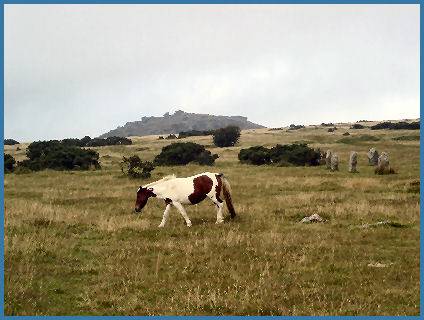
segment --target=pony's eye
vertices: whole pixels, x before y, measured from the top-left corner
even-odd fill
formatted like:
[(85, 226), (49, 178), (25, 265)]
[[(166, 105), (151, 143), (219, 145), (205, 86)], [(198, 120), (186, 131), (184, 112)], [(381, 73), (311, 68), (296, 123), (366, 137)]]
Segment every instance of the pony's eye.
[(153, 191), (153, 188), (148, 188), (149, 191)]

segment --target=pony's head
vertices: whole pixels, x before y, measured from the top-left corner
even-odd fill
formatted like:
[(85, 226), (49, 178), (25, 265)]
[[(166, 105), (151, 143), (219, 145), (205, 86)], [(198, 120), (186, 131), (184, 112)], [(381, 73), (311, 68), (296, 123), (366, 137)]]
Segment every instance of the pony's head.
[(153, 188), (147, 188), (140, 186), (137, 192), (137, 196), (135, 206), (135, 210), (136, 212), (140, 212), (146, 204), (149, 198), (152, 197), (156, 197), (156, 195), (153, 191)]

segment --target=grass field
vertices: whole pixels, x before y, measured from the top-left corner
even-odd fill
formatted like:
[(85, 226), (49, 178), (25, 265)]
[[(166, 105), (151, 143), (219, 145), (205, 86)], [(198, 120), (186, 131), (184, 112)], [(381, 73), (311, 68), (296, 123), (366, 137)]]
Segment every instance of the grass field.
[[(172, 142), (151, 137), (135, 138), (132, 146), (97, 147), (103, 169), (98, 171), (72, 172), (45, 171), (27, 174), (6, 174), (5, 180), (5, 315), (419, 315), (419, 309), (419, 148), (418, 131), (351, 130), (340, 128), (332, 134), (325, 128), (308, 128), (292, 131), (246, 130), (236, 148), (214, 148), (211, 137), (188, 138), (183, 141), (197, 141), (219, 156), (215, 166), (156, 167), (150, 180), (138, 181), (123, 177), (118, 164), (123, 155), (137, 154), (144, 160), (152, 160), (162, 147)], [(224, 172), (231, 183), (237, 218), (215, 226), (216, 210), (210, 202), (185, 207), (194, 225), (186, 228), (178, 211), (173, 207), (165, 229), (158, 228), (164, 208), (164, 202), (151, 198), (141, 215), (133, 214), (137, 186), (173, 173), (181, 177), (203, 172)], [(323, 167), (281, 167), (241, 165), (237, 159), (239, 149), (255, 145), (272, 145), (303, 141), (325, 150), (329, 148), (338, 154), (341, 161), (339, 172), (329, 172)], [(389, 153), (391, 164), (399, 173), (378, 177), (367, 163), (366, 153), (371, 146)], [(358, 174), (347, 173), (349, 152), (358, 151)], [(314, 213), (321, 215), (328, 222), (317, 224), (300, 224), (300, 219)], [(6, 151), (22, 161), (25, 151), (16, 151), (16, 146), (5, 146)], [(387, 220), (394, 223), (367, 228), (360, 226)], [(366, 135), (377, 137), (378, 141), (369, 141)], [(350, 130), (351, 136), (341, 135)], [(405, 136), (414, 136), (410, 138), (392, 139)]]

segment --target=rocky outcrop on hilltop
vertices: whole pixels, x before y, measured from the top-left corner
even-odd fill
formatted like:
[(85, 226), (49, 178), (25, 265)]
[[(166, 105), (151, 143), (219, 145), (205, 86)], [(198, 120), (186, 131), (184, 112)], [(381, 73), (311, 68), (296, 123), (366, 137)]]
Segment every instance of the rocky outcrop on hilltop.
[(265, 127), (254, 123), (247, 120), (247, 117), (239, 116), (220, 116), (205, 114), (189, 113), (179, 110), (172, 115), (167, 112), (161, 117), (142, 117), (141, 121), (127, 122), (126, 124), (101, 135), (100, 138), (105, 138), (113, 136), (123, 137), (134, 136), (159, 135), (166, 134), (176, 134), (183, 131), (197, 130), (202, 131), (209, 130), (213, 130), (232, 125), (238, 126), (241, 129), (252, 129), (265, 128)]

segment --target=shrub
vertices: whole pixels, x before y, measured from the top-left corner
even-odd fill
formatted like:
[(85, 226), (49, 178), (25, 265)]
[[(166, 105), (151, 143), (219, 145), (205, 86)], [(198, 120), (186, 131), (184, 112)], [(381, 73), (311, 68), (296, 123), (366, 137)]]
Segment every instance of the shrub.
[(290, 125), (288, 130), (296, 130), (301, 129), (306, 127), (303, 125), (296, 125), (292, 124)]
[(86, 145), (82, 144), (81, 140), (76, 138), (67, 138), (69, 139), (64, 139), (60, 142), (64, 145), (69, 146), (77, 146), (81, 147)]
[(420, 140), (420, 136), (416, 135), (411, 135), (413, 136), (401, 136), (392, 138), (392, 140), (399, 141), (418, 141)]
[(350, 136), (350, 133), (348, 132), (346, 132), (341, 135), (345, 136)]
[(9, 154), (4, 154), (4, 173), (9, 173), (14, 171), (14, 167), (16, 163), (15, 159)]
[(282, 165), (280, 166), (291, 165), (299, 166), (308, 165), (315, 166), (320, 164), (320, 159), (321, 155), (320, 150), (315, 150), (309, 147), (305, 144), (293, 144), (289, 145), (277, 145), (270, 149), (260, 146), (256, 146), (245, 149), (241, 149), (238, 157), (240, 162), (257, 165), (270, 164)]
[(400, 122), (395, 123), (387, 122), (382, 122), (377, 124), (373, 126), (371, 126), (371, 130), (379, 130), (383, 129), (396, 130), (419, 130), (420, 128), (420, 122), (414, 122), (410, 123), (402, 121)]
[(88, 136), (83, 137), (85, 138), (79, 139), (75, 138), (71, 138), (63, 139), (61, 143), (68, 146), (89, 147), (95, 147), (113, 145), (131, 145), (132, 141), (130, 139), (123, 137), (119, 137), (115, 136), (104, 138), (106, 139), (100, 138), (96, 138), (92, 139)]
[(328, 127), (334, 127), (334, 124), (332, 123), (321, 123), (321, 126)]
[(365, 126), (358, 123), (353, 124), (350, 128), (351, 129), (362, 129), (366, 128)]
[(208, 165), (212, 165), (217, 157), (219, 156), (215, 154), (213, 156), (210, 151), (206, 150), (204, 146), (191, 142), (184, 143), (173, 143), (167, 146), (163, 147), (161, 153), (155, 157), (154, 164), (159, 166), (164, 165), (185, 165), (191, 162), (196, 162), (202, 165), (206, 164)]
[(270, 164), (271, 163), (270, 158), (270, 151), (269, 149), (262, 146), (255, 146), (245, 149), (241, 149), (238, 155), (238, 159), (243, 163), (251, 164), (256, 165)]
[(233, 146), (236, 144), (240, 137), (240, 128), (236, 126), (227, 126), (227, 127), (215, 130), (213, 134), (213, 141), (216, 146), (221, 147), (226, 147)]
[(137, 155), (134, 155), (128, 158), (124, 156), (122, 162), (120, 163), (121, 169), (122, 172), (132, 178), (140, 178), (144, 179), (152, 177), (151, 176), (151, 171), (153, 171), (155, 167), (154, 166), (152, 162), (147, 161), (143, 162)]
[(205, 136), (212, 135), (214, 132), (214, 130), (207, 130), (203, 131), (195, 130), (191, 130), (189, 131), (183, 131), (178, 134), (178, 138), (180, 139), (193, 136)]
[(177, 136), (174, 134), (170, 134), (166, 137), (164, 138), (168, 140), (174, 139), (177, 139)]
[(4, 139), (4, 145), (11, 145), (20, 144), (19, 142), (13, 139)]
[(330, 128), (326, 131), (331, 132), (333, 132), (338, 129), (335, 127), (332, 128)]
[(62, 143), (56, 140), (49, 141), (44, 141), (34, 142), (29, 145), (26, 152), (28, 159), (18, 163), (18, 166), (26, 167), (34, 171), (42, 170), (47, 168), (57, 170), (71, 170), (76, 169), (87, 170), (93, 167), (97, 169), (101, 167), (98, 161), (99, 155), (96, 151), (88, 149), (82, 149), (76, 146), (70, 146)]
[(320, 152), (318, 149), (317, 151), (309, 147), (305, 144), (278, 145), (279, 144), (274, 147), (270, 149), (270, 154), (271, 162), (278, 164), (292, 164), (296, 166), (301, 166), (308, 165), (315, 166), (319, 165), (320, 156)]

